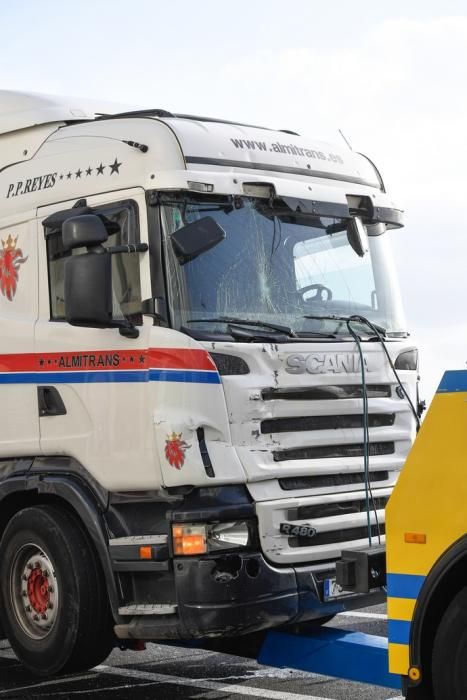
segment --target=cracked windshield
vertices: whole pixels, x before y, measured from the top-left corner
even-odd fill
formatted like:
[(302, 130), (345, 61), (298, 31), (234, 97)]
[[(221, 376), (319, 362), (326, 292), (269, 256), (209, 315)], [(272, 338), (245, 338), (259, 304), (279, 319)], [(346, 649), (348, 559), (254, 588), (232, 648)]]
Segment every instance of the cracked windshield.
[[(401, 334), (406, 330), (388, 237), (383, 225), (369, 226), (369, 251), (361, 257), (356, 252), (349, 237), (345, 219), (316, 216), (293, 211), (282, 201), (243, 197), (203, 197), (168, 195), (162, 198), (162, 221), (164, 230), (170, 306), (173, 326), (211, 333), (228, 333), (228, 327), (223, 318), (286, 326), (299, 336), (318, 334), (348, 334), (346, 324), (341, 321), (306, 318), (312, 316), (360, 314), (386, 329), (388, 333)], [(181, 260), (170, 240), (172, 234), (209, 216), (225, 231), (225, 237), (207, 250), (188, 260)]]

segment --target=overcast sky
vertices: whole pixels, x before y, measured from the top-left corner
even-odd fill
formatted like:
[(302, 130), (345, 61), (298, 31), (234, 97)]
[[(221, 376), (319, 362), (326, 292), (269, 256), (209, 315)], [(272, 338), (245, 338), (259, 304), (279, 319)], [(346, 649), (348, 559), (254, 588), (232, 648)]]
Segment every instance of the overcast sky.
[(465, 368), (467, 357), (467, 218), (467, 2), (443, 0), (382, 1), (262, 0), (59, 0), (0, 0), (0, 88), (85, 96), (142, 106), (209, 115), (294, 130), (309, 136), (336, 140), (339, 127), (355, 149), (366, 153), (377, 163), (387, 186), (406, 210), (406, 227), (392, 234), (409, 327), (420, 348), (424, 393), (430, 399), (444, 368)]

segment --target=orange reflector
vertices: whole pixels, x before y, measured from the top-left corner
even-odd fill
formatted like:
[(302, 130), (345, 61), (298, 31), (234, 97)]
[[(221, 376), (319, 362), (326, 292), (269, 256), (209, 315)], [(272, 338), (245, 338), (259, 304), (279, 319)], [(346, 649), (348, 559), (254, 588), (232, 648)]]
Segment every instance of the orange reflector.
[(419, 681), (421, 677), (421, 671), (416, 667), (411, 667), (408, 672), (409, 678), (413, 681)]
[(150, 546), (140, 546), (139, 549), (139, 558), (145, 560), (152, 559), (152, 547)]
[(405, 533), (404, 535), (404, 539), (405, 543), (422, 544), (426, 544), (427, 539), (426, 534), (422, 533)]
[(199, 555), (207, 552), (206, 537), (205, 529), (203, 526), (185, 525), (174, 525), (172, 529), (173, 535), (174, 554), (183, 556), (192, 555)]

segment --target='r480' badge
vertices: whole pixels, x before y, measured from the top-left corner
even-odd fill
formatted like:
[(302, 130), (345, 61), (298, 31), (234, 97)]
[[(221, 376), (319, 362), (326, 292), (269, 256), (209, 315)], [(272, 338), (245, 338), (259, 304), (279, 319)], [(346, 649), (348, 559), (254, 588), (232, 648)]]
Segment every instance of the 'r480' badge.
[(316, 529), (310, 526), (306, 525), (295, 525), (288, 523), (284, 522), (280, 524), (280, 533), (288, 536), (289, 537), (298, 537), (311, 538), (316, 535)]

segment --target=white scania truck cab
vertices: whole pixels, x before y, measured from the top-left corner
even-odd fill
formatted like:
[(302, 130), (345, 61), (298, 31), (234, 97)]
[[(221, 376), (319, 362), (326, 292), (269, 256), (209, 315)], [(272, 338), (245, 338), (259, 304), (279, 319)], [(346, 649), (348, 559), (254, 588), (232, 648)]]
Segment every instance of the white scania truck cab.
[(335, 564), (343, 549), (384, 542), (384, 508), (416, 432), (417, 351), (408, 337), (390, 246), (390, 229), (402, 227), (402, 214), (386, 193), (381, 176), (369, 159), (344, 147), (306, 139), (297, 134), (157, 110), (98, 115), (67, 99), (0, 91), (0, 622), (18, 657), (31, 670), (42, 675), (90, 667), (102, 661), (115, 643), (131, 646), (133, 640), (166, 640), (240, 636), (275, 626), (294, 625), (380, 600), (379, 595), (349, 595), (335, 586)]

